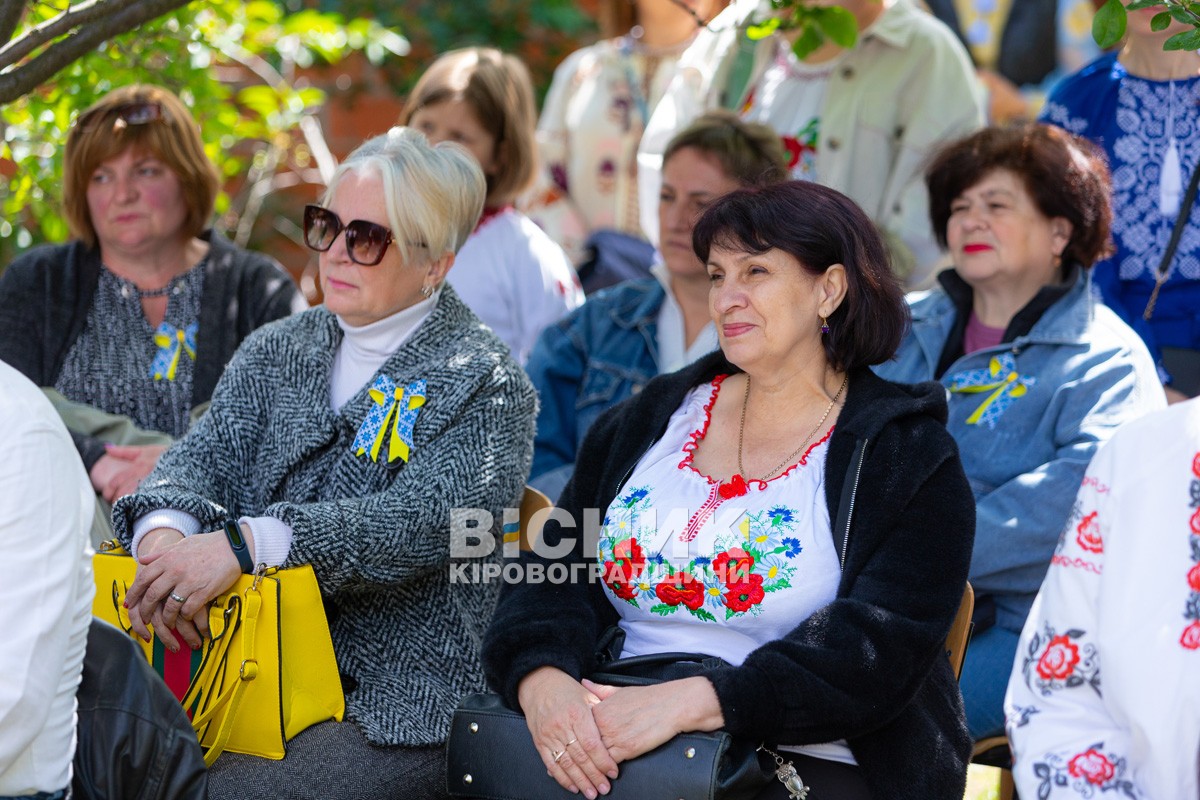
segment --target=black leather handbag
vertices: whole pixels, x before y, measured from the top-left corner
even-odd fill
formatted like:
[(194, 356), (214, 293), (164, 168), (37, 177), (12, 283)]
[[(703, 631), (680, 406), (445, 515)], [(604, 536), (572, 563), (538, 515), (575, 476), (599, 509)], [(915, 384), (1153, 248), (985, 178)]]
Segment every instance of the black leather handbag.
[[(492, 800), (578, 800), (579, 795), (571, 794), (548, 775), (522, 714), (507, 707), (498, 694), (476, 694), (465, 697), (454, 713), (447, 748), (447, 785), (451, 796)], [(777, 777), (769, 756), (759, 751), (757, 743), (735, 738), (724, 731), (682, 733), (654, 750), (620, 765), (620, 777), (612, 782), (608, 800), (653, 800), (657, 798), (696, 800), (751, 800)], [(596, 682), (619, 686), (646, 685), (689, 676), (713, 660), (709, 656), (681, 653), (669, 653), (620, 659), (603, 665), (591, 676)]]

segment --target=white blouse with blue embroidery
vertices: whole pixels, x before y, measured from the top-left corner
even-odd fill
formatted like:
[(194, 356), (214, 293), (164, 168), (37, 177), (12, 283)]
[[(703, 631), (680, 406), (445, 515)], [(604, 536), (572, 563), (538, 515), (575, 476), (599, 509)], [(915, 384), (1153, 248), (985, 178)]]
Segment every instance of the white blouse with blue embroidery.
[[(623, 656), (667, 652), (702, 652), (739, 666), (755, 648), (782, 637), (835, 598), (841, 574), (824, 493), (824, 463), (832, 427), (782, 474), (765, 482), (758, 479), (721, 481), (703, 474), (692, 466), (694, 452), (705, 436), (724, 375), (692, 390), (670, 420), (665, 435), (642, 457), (606, 511), (598, 543), (598, 557), (609, 599), (616, 609), (626, 635)], [(845, 763), (855, 763), (845, 742), (784, 748)]]

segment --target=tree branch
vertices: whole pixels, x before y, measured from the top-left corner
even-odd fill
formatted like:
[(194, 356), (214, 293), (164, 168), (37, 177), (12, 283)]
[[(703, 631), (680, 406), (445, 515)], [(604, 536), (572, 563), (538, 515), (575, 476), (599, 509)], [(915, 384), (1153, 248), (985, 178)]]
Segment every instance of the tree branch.
[(0, 44), (7, 43), (12, 37), (23, 15), (26, 4), (24, 0), (0, 0)]
[(70, 6), (65, 11), (0, 47), (0, 68), (16, 64), (43, 45), (69, 32), (80, 25), (110, 16), (133, 4), (134, 0), (91, 0), (80, 5)]
[(53, 77), (57, 72), (70, 64), (107, 39), (129, 31), (144, 23), (186, 4), (189, 0), (137, 0), (126, 7), (102, 17), (94, 23), (74, 30), (64, 38), (54, 43), (32, 60), (0, 75), (0, 104), (8, 103), (22, 96)]

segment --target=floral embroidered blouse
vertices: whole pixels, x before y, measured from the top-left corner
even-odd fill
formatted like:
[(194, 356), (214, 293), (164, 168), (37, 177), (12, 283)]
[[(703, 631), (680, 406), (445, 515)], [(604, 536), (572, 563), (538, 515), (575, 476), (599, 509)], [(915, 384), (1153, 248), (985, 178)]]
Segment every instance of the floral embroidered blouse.
[[(605, 514), (598, 544), (598, 558), (609, 598), (617, 610), (625, 634), (624, 656), (664, 652), (704, 652), (737, 665), (756, 647), (779, 638), (835, 598), (841, 573), (824, 496), (824, 460), (832, 427), (781, 475), (768, 481), (739, 479), (722, 482), (700, 472), (692, 465), (694, 452), (707, 434), (711, 411), (726, 375), (693, 389), (669, 421), (666, 433), (638, 462)], [(795, 749), (815, 756), (855, 763), (844, 741)]]
[(1200, 528), (1200, 401), (1192, 401), (1126, 424), (1098, 451), (1088, 470), (1020, 640), (1005, 703), (1007, 731), (1014, 748), (1016, 785), (1022, 797), (1054, 798), (1107, 797), (1162, 800), (1200, 797), (1196, 760), (1200, 749)]

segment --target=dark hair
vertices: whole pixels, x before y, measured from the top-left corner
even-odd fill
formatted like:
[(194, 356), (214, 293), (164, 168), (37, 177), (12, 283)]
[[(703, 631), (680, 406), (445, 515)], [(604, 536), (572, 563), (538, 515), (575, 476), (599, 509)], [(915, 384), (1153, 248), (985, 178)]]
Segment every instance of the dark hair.
[(733, 111), (718, 109), (702, 115), (671, 139), (664, 152), (661, 163), (665, 165), (677, 152), (690, 147), (716, 160), (727, 176), (744, 186), (763, 186), (784, 181), (788, 178), (788, 157), (778, 134), (771, 127), (758, 123), (742, 121)]
[(833, 264), (843, 264), (847, 279), (847, 295), (828, 320), (830, 331), (822, 339), (830, 365), (843, 371), (885, 362), (895, 354), (906, 332), (909, 314), (900, 284), (890, 268), (887, 252), (874, 223), (856, 203), (836, 190), (807, 181), (792, 181), (760, 188), (737, 190), (717, 200), (704, 212), (693, 229), (693, 249), (705, 264), (712, 248), (755, 254), (777, 249), (796, 258), (807, 272), (819, 277)]
[(487, 47), (470, 47), (451, 51), (440, 56), (421, 76), (412, 90), (401, 113), (400, 125), (410, 125), (413, 115), (422, 108), (453, 100), (461, 100), (470, 108), (478, 123), (493, 137), (495, 144), (495, 173), (487, 176), (487, 205), (496, 206), (509, 202), (528, 187), (536, 172), (536, 103), (531, 79), (527, 68), (518, 57)]
[(1008, 127), (989, 127), (947, 145), (935, 155), (926, 172), (933, 232), (944, 249), (948, 246), (946, 232), (953, 201), (995, 170), (1008, 170), (1020, 178), (1039, 211), (1048, 218), (1063, 217), (1072, 224), (1072, 234), (1062, 254), (1063, 259), (1088, 267), (1112, 252), (1109, 235), (1112, 218), (1110, 175), (1103, 157), (1092, 143), (1054, 126), (1037, 123), (1024, 123)]

